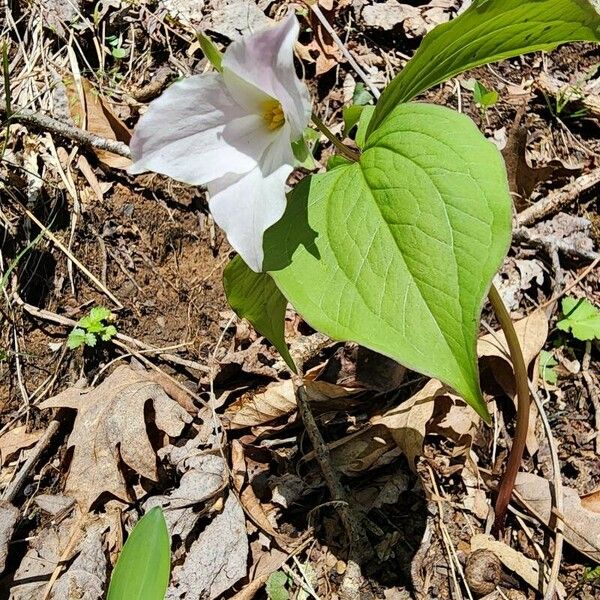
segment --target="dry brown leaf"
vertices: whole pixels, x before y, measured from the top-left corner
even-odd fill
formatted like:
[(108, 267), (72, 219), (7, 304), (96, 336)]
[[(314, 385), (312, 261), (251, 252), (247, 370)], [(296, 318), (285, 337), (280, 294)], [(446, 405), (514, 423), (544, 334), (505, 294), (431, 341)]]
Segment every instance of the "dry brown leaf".
[(229, 420), (229, 427), (234, 430), (264, 424), (283, 416), (287, 416), (296, 410), (296, 398), (294, 386), (291, 380), (270, 383), (262, 393), (256, 393), (250, 392), (245, 394), (227, 409), (224, 416)]
[(235, 494), (229, 493), (222, 512), (216, 516), (192, 544), (182, 565), (173, 569), (171, 583), (166, 596), (166, 600), (195, 600), (199, 598), (211, 600), (219, 597), (246, 575), (249, 546), (247, 536), (244, 512)]
[(191, 418), (183, 408), (168, 396), (162, 388), (145, 373), (132, 370), (129, 366), (121, 365), (97, 387), (89, 390), (70, 388), (41, 404), (41, 408), (65, 407), (77, 410), (77, 415), (68, 443), (74, 449), (73, 456), (65, 486), (65, 494), (74, 497), (85, 512), (102, 493), (107, 492), (126, 501), (132, 500), (121, 468), (123, 463), (145, 478), (154, 481), (158, 479), (155, 452), (148, 438), (144, 411), (150, 402), (154, 410), (154, 420), (157, 428), (172, 437), (178, 436)]
[(0, 438), (0, 465), (4, 465), (11, 456), (23, 449), (31, 447), (38, 441), (42, 434), (42, 431), (32, 432), (27, 432), (27, 426), (18, 426), (4, 433)]
[[(477, 349), (482, 364), (487, 363), (495, 379), (509, 397), (513, 399), (516, 407), (517, 403), (515, 380), (504, 333), (500, 331), (493, 334), (488, 334), (479, 339)], [(530, 315), (514, 323), (515, 328), (523, 353), (526, 366), (529, 367), (536, 360), (548, 337), (548, 321), (545, 313), (541, 310), (537, 310)], [(539, 447), (535, 434), (535, 427), (537, 412), (536, 406), (532, 403), (531, 407), (527, 440), (527, 448), (530, 455), (534, 455)], [(534, 385), (537, 380), (537, 369), (533, 375)]]
[[(85, 106), (82, 106), (80, 98), (73, 83), (67, 86), (67, 90), (70, 97), (70, 104), (71, 116), (77, 126), (85, 125), (87, 131), (106, 139), (120, 141), (128, 145), (131, 138), (131, 132), (118, 116), (111, 110), (107, 102), (101, 97), (88, 80), (82, 78), (82, 84)], [(131, 160), (104, 150), (94, 149), (99, 161), (109, 167), (119, 169), (125, 169), (131, 165)]]
[[(383, 425), (370, 425), (363, 429), (338, 440), (329, 445), (331, 463), (337, 471), (349, 476), (358, 475), (372, 469), (386, 465), (398, 458), (400, 451), (397, 447), (388, 429)], [(312, 451), (305, 456), (305, 460), (312, 460), (316, 454)]]
[[(600, 563), (600, 513), (589, 508), (598, 509), (597, 498), (588, 497), (582, 500), (575, 489), (563, 487), (563, 509), (564, 531), (565, 540), (572, 546), (590, 558), (596, 563)], [(553, 494), (552, 483), (546, 479), (530, 473), (519, 473), (515, 486), (515, 490), (519, 495), (523, 505), (543, 522), (548, 525), (554, 520), (552, 512), (553, 504), (552, 500)]]
[(418, 392), (399, 406), (382, 415), (371, 419), (372, 425), (383, 425), (388, 429), (396, 444), (407, 458), (411, 468), (415, 468), (415, 460), (422, 452), (427, 426), (433, 415), (436, 398), (448, 393), (447, 389), (439, 380), (432, 379)]
[[(341, 63), (345, 62), (345, 59), (339, 48), (332, 38), (315, 15), (311, 11), (310, 18), (310, 25), (314, 35), (312, 40), (307, 45), (297, 44), (296, 48), (299, 55), (302, 59), (310, 63), (315, 63), (315, 74), (317, 77), (329, 71)], [(331, 18), (328, 11), (324, 10), (326, 17), (331, 23)]]

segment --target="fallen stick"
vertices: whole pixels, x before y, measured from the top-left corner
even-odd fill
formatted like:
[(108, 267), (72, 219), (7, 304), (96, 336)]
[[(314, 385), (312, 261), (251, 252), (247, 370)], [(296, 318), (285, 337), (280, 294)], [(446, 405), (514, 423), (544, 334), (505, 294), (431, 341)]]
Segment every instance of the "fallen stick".
[(591, 189), (600, 184), (600, 166), (592, 171), (579, 177), (562, 188), (551, 193), (517, 215), (517, 225), (520, 227), (529, 226), (535, 223), (559, 212), (565, 207), (577, 200), (581, 194)]
[(346, 493), (331, 463), (329, 450), (318, 428), (310, 407), (304, 386), (300, 383), (297, 387), (297, 394), (298, 410), (315, 453), (315, 457), (319, 465), (333, 501), (337, 507), (349, 540), (349, 553), (346, 572), (339, 593), (341, 599), (348, 600), (360, 599), (360, 586), (362, 582), (361, 570), (359, 564), (359, 560), (366, 560), (369, 555), (370, 545), (362, 528), (359, 523), (359, 518), (352, 510)]
[(2, 119), (11, 122), (30, 125), (90, 148), (107, 151), (126, 158), (132, 158), (128, 145), (122, 142), (101, 137), (77, 127), (71, 125), (45, 115), (41, 115), (27, 110), (18, 110), (12, 113), (8, 119), (5, 111), (0, 109), (0, 115)]

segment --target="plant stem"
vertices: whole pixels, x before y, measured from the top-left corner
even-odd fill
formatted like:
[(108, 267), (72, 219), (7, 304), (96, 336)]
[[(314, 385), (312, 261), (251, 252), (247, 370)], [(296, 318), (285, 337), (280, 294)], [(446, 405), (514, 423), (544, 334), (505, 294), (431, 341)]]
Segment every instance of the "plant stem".
[(312, 113), (312, 120), (321, 133), (323, 133), (327, 139), (333, 143), (333, 144), (345, 157), (354, 162), (359, 161), (360, 155), (348, 147), (334, 135), (319, 117), (314, 113)]
[(512, 320), (496, 287), (492, 285), (488, 296), (505, 336), (513, 367), (517, 392), (517, 406), (516, 429), (505, 472), (501, 481), (495, 507), (495, 519), (492, 531), (498, 535), (503, 529), (507, 510), (513, 491), (517, 474), (521, 465), (526, 444), (528, 430), (530, 406), (530, 400), (527, 370), (519, 340), (514, 327)]

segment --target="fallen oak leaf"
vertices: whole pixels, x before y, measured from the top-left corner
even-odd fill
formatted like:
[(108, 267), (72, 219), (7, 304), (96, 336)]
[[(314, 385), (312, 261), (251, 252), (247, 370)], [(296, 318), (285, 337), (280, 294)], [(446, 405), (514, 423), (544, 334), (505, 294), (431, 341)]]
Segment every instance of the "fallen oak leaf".
[(97, 388), (89, 390), (70, 388), (42, 403), (39, 408), (70, 408), (78, 411), (67, 445), (74, 448), (73, 456), (66, 482), (64, 493), (75, 498), (83, 511), (87, 511), (102, 493), (107, 492), (125, 501), (132, 500), (122, 471), (122, 462), (144, 478), (154, 481), (158, 480), (155, 452), (149, 440), (144, 412), (148, 403), (152, 402), (156, 428), (175, 438), (192, 419), (188, 413), (145, 373), (135, 371), (127, 365), (118, 366)]

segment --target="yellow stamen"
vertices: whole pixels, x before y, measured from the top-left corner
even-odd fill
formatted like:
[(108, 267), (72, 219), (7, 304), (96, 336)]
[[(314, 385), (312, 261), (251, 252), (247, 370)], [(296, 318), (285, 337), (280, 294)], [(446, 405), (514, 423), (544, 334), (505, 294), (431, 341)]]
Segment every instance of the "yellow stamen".
[(274, 99), (269, 99), (264, 102), (262, 108), (262, 115), (268, 129), (273, 131), (283, 126), (285, 120), (285, 116), (280, 102)]

